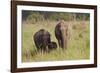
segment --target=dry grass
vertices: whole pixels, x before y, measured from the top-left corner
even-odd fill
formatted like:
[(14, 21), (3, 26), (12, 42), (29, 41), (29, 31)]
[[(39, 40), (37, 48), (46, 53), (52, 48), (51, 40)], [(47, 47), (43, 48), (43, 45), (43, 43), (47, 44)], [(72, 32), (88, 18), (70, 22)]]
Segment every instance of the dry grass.
[[(36, 49), (38, 48), (36, 48), (34, 43), (33, 36), (38, 30), (42, 28), (43, 29), (48, 30), (51, 35), (52, 42), (53, 41), (57, 42), (57, 40), (55, 37), (54, 32), (55, 27), (57, 23), (58, 22), (52, 21), (45, 21), (41, 22), (38, 22), (33, 24), (29, 24), (23, 23), (22, 36), (22, 62), (26, 62), (41, 61), (53, 61), (58, 60), (56, 61), (61, 60), (76, 60), (85, 59), (89, 59), (90, 49), (90, 40), (89, 36), (90, 38), (89, 32), (90, 34), (89, 28), (90, 30), (89, 25), (89, 21), (85, 21), (83, 25), (81, 21), (73, 22), (75, 21), (65, 22), (70, 25), (70, 40), (68, 42), (68, 49), (62, 50), (61, 48), (57, 48), (57, 49), (50, 52), (51, 53), (46, 53), (44, 54), (40, 52), (36, 52)], [(58, 46), (58, 43), (57, 44)]]

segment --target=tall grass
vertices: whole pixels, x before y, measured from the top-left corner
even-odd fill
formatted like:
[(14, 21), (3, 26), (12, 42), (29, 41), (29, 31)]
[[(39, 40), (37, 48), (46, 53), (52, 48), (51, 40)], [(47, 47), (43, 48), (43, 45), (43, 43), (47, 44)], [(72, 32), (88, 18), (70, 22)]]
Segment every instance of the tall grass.
[[(52, 51), (48, 53), (44, 53), (44, 54), (40, 52), (36, 52), (36, 48), (37, 49), (34, 43), (33, 36), (39, 29), (44, 29), (48, 31), (51, 35), (51, 40), (56, 42), (58, 46), (58, 42), (55, 36), (55, 31), (54, 33), (55, 27), (57, 23), (56, 21), (40, 21), (42, 22), (37, 22), (33, 24), (25, 23), (21, 24), (23, 25), (22, 28), (22, 62), (31, 62), (36, 61), (34, 62), (41, 61), (53, 61), (57, 60), (55, 61), (62, 60), (74, 60), (89, 59), (90, 55), (90, 40), (89, 36), (90, 38), (89, 32), (90, 34), (89, 28), (90, 30), (89, 25), (89, 21), (85, 21), (83, 26), (81, 23), (81, 21), (76, 21), (78, 22), (73, 21), (67, 22), (66, 23), (70, 25), (70, 31), (69, 29), (70, 35), (70, 37), (68, 41), (68, 48), (64, 50), (61, 50), (63, 49), (58, 47), (57, 49), (53, 50)], [(84, 26), (86, 27), (83, 27)]]

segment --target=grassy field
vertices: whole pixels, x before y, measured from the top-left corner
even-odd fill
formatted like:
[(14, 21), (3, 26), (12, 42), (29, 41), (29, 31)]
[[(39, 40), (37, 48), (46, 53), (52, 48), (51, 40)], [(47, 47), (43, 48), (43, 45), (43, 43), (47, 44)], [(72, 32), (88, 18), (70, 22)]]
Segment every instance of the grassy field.
[(81, 21), (74, 22), (76, 21), (67, 22), (70, 26), (70, 40), (68, 40), (68, 48), (65, 50), (60, 49), (62, 48), (57, 48), (57, 49), (52, 51), (49, 53), (41, 54), (41, 52), (36, 53), (35, 51), (36, 49), (33, 38), (33, 35), (40, 29), (44, 29), (48, 31), (49, 31), (49, 32), (51, 35), (51, 40), (56, 42), (58, 46), (58, 43), (56, 37), (55, 39), (54, 31), (55, 27), (57, 23), (58, 22), (52, 21), (44, 21), (42, 22), (38, 22), (33, 24), (25, 23), (21, 24), (23, 25), (22, 30), (22, 62), (32, 62), (36, 61), (34, 62), (41, 61), (52, 61), (67, 60), (76, 60), (89, 59), (90, 53), (90, 38), (89, 40), (90, 34), (89, 36), (90, 30), (89, 25), (89, 21), (85, 21), (83, 26)]

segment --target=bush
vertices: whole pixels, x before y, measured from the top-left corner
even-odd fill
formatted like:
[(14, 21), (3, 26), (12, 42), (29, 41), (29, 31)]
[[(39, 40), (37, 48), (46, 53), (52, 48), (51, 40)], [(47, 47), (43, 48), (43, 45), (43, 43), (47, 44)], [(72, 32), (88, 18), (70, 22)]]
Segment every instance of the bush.
[(54, 21), (62, 20), (62, 19), (66, 21), (72, 20), (72, 15), (69, 13), (54, 13), (48, 18), (51, 20), (56, 20)]
[(34, 23), (39, 22), (37, 21), (41, 21), (45, 18), (42, 17), (44, 16), (42, 15), (37, 12), (35, 13), (33, 13), (28, 16), (27, 19), (28, 22), (33, 24)]

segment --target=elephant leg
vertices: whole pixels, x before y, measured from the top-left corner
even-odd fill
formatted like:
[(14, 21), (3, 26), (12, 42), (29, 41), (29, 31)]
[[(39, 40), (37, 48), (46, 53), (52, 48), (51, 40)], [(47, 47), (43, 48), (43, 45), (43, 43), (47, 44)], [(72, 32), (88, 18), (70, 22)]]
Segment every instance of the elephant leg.
[(64, 41), (65, 40), (61, 39), (61, 48), (64, 48)]
[(60, 40), (58, 40), (59, 48), (62, 48), (62, 41)]

